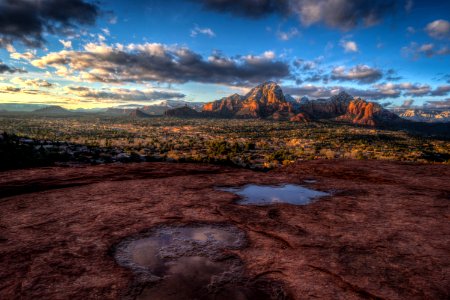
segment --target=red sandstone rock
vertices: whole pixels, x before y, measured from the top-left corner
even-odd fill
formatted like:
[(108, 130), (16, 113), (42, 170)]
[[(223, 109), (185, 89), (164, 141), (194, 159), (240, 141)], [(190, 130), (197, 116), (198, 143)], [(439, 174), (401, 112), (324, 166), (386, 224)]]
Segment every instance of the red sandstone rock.
[[(377, 161), (322, 160), (303, 163), (266, 173), (206, 165), (156, 163), (122, 164), (74, 168), (46, 168), (2, 172), (0, 179), (0, 299), (116, 299), (126, 294), (133, 277), (131, 271), (118, 265), (111, 254), (114, 246), (124, 238), (160, 224), (218, 223), (223, 222), (233, 224), (246, 232), (249, 240), (248, 247), (232, 251), (245, 262), (247, 275), (251, 278), (268, 278), (283, 282), (292, 299), (448, 299), (450, 295), (450, 207), (449, 166), (408, 164)], [(230, 193), (215, 190), (214, 186), (235, 186), (251, 182), (263, 184), (297, 183), (325, 191), (331, 191), (334, 195), (305, 206), (296, 206), (281, 204), (268, 207), (241, 206), (233, 203), (237, 197)], [(316, 179), (316, 183), (305, 184), (303, 179)]]

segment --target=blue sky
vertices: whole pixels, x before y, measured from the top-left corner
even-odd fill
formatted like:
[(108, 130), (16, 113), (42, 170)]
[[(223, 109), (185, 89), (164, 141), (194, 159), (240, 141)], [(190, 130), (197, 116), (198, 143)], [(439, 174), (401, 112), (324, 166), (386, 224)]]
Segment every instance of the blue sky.
[(211, 101), (233, 93), (244, 93), (257, 84), (269, 80), (276, 80), (286, 93), (299, 97), (322, 98), (345, 90), (351, 94), (392, 106), (422, 106), (441, 107), (450, 106), (450, 1), (417, 1), (283, 0), (188, 0), (184, 1), (168, 0), (109, 1), (67, 0), (63, 2), (55, 0), (0, 0), (0, 103), (32, 103), (55, 104), (70, 108), (106, 107), (134, 103), (145, 105), (163, 100)]

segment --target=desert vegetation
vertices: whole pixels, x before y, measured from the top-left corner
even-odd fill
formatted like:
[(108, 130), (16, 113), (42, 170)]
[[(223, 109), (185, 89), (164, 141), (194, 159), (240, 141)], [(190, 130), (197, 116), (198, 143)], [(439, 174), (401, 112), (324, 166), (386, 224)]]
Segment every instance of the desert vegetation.
[(446, 139), (427, 136), (413, 135), (405, 131), (383, 130), (331, 122), (298, 123), (263, 120), (181, 119), (165, 117), (145, 119), (119, 118), (96, 116), (72, 117), (44, 117), (11, 115), (0, 117), (0, 132), (6, 132), (0, 136), (3, 168), (8, 168), (50, 164), (54, 162), (61, 163), (104, 163), (118, 161), (155, 161), (204, 162), (235, 165), (242, 167), (258, 169), (269, 169), (301, 160), (348, 158), (357, 159), (375, 159), (419, 162), (450, 163), (450, 142)]

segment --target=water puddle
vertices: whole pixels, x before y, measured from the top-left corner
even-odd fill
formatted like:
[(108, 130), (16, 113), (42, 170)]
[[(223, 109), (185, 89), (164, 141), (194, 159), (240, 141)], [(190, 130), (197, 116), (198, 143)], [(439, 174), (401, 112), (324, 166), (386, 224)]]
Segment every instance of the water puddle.
[(244, 271), (242, 261), (237, 257), (225, 251), (244, 247), (246, 240), (245, 233), (236, 227), (228, 225), (209, 225), (173, 226), (161, 226), (147, 233), (128, 238), (123, 241), (116, 247), (115, 258), (119, 264), (133, 270), (136, 276), (137, 288), (131, 298), (142, 300), (153, 299), (206, 299), (283, 299), (283, 297), (274, 297), (263, 289), (257, 287), (244, 277)]
[(314, 179), (306, 179), (302, 181), (309, 184), (315, 183), (318, 181)]
[(315, 190), (292, 184), (288, 184), (277, 186), (273, 186), (249, 184), (239, 188), (222, 188), (219, 190), (235, 193), (243, 198), (236, 203), (244, 205), (268, 205), (280, 203), (285, 203), (297, 205), (304, 205), (309, 203), (313, 200), (324, 196), (328, 196), (331, 194), (324, 192)]

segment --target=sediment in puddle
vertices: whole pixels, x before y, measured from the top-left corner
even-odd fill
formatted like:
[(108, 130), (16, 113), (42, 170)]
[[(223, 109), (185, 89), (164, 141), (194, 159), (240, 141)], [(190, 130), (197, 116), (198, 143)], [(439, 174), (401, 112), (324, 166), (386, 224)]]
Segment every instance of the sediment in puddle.
[(246, 245), (246, 233), (234, 226), (222, 224), (197, 224), (195, 225), (166, 225), (155, 228), (146, 233), (127, 238), (117, 245), (115, 252), (115, 258), (120, 265), (131, 269), (135, 275), (135, 279), (127, 298), (144, 300), (149, 299), (218, 299), (284, 299), (273, 295), (273, 290), (277, 290), (276, 294), (285, 295), (280, 283), (274, 283), (267, 291), (265, 287), (258, 286), (259, 283), (246, 278), (242, 261), (235, 255), (231, 254), (226, 250), (239, 249)]

